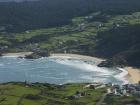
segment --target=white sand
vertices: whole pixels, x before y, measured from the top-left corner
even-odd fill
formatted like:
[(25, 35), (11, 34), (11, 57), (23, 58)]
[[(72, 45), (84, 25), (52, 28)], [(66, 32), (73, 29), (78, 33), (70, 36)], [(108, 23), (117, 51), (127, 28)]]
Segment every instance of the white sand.
[(20, 52), (18, 53), (3, 53), (2, 56), (11, 57), (26, 57), (24, 56), (29, 55), (33, 53), (34, 52)]

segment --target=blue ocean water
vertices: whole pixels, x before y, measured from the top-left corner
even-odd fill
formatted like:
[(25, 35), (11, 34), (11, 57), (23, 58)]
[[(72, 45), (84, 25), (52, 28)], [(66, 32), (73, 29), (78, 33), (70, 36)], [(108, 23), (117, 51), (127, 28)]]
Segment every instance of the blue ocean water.
[(124, 78), (124, 76), (126, 73), (125, 71), (117, 69), (118, 68), (101, 68), (97, 67), (94, 63), (94, 61), (89, 63), (83, 61), (77, 60), (58, 59), (48, 58), (43, 58), (32, 60), (22, 59), (14, 57), (0, 57), (0, 83), (7, 82), (22, 82), (26, 80), (26, 81), (33, 82), (39, 82), (46, 83), (59, 84), (83, 82), (102, 82), (106, 83), (110, 82), (120, 84), (127, 82)]

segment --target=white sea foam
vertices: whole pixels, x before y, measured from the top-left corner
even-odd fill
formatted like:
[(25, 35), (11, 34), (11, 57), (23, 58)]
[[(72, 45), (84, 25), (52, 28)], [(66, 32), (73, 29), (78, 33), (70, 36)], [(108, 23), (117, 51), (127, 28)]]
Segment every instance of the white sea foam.
[[(56, 62), (61, 64), (66, 65), (80, 69), (85, 71), (89, 71), (93, 72), (91, 71), (98, 73), (98, 76), (108, 77), (114, 75), (114, 72), (108, 69), (104, 68), (97, 67), (96, 65), (88, 64), (84, 62), (76, 60), (61, 59), (56, 59)], [(118, 74), (114, 76), (117, 80), (122, 81), (123, 81), (123, 85), (124, 84), (130, 83), (129, 82), (126, 77), (128, 74), (128, 73), (125, 69), (121, 68), (116, 68), (122, 72), (120, 73), (116, 73)], [(90, 79), (90, 80), (94, 78), (91, 77), (84, 76), (80, 78), (86, 79)], [(102, 81), (101, 79), (100, 81)]]
[(124, 84), (128, 84), (129, 82), (126, 77), (128, 74), (127, 70), (126, 70), (122, 68), (119, 68), (117, 69), (121, 71), (122, 72), (116, 75), (115, 76), (116, 79), (121, 80), (122, 80)]
[(105, 75), (106, 73), (108, 75), (112, 74), (112, 71), (110, 71), (106, 69), (95, 66), (97, 65), (88, 64), (84, 62), (76, 60), (63, 60), (57, 59), (56, 62), (61, 64), (66, 65), (80, 69), (86, 71), (93, 71), (97, 72), (102, 73)]

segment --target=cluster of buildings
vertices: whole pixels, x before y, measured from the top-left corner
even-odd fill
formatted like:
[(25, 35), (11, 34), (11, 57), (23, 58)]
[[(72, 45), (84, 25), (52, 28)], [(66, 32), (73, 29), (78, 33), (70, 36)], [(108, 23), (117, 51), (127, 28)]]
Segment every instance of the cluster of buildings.
[(85, 85), (84, 88), (97, 89), (101, 88), (105, 88), (106, 86), (107, 85), (100, 83), (95, 83), (97, 82), (94, 83)]
[(120, 85), (116, 85), (109, 83), (109, 84), (95, 83), (91, 83), (93, 84), (89, 84), (84, 87), (85, 88), (95, 89), (104, 88), (106, 87), (107, 89), (107, 95), (114, 96), (112, 95), (119, 96), (133, 96), (140, 97), (140, 83), (134, 84), (128, 84)]
[[(93, 90), (106, 87), (106, 85), (101, 83), (93, 83), (91, 84), (86, 84), (83, 88), (83, 89), (90, 88), (88, 89), (93, 89)], [(82, 97), (91, 95), (91, 94), (84, 92), (76, 91), (74, 95), (66, 97), (68, 98), (66, 99), (71, 99), (69, 100), (76, 99)]]
[(86, 92), (75, 91), (77, 92), (73, 95), (71, 96), (69, 96), (66, 98), (71, 100), (82, 97), (89, 95), (91, 95), (86, 93)]
[(107, 90), (108, 95), (124, 96), (129, 96), (134, 95), (132, 96), (140, 97), (140, 84), (126, 84), (124, 85), (114, 85), (110, 86)]

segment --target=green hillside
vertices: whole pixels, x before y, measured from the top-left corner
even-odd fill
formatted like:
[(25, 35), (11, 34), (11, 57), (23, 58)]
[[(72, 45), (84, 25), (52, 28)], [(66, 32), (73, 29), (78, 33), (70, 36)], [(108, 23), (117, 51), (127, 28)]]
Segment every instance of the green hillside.
[(100, 66), (122, 66), (126, 65), (138, 67), (140, 66), (140, 52), (139, 47), (140, 49), (140, 29), (139, 31), (140, 25), (140, 2), (136, 0), (119, 0), (115, 1), (113, 0), (109, 0), (105, 2), (102, 0), (87, 0), (85, 3), (85, 0), (62, 0), (60, 3), (56, 0), (43, 0), (35, 2), (28, 2), (16, 3), (12, 2), (6, 3), (0, 3), (0, 49), (1, 53), (6, 52), (31, 51), (35, 52), (40, 51), (50, 53), (63, 52), (67, 51), (69, 53), (75, 53), (100, 57), (107, 58), (107, 62), (103, 62)]
[(139, 0), (92, 0), (45, 0), (38, 0), (40, 1), (16, 2), (18, 3), (13, 2), (3, 3), (1, 1), (0, 6), (0, 26), (4, 28), (6, 31), (11, 32), (19, 32), (27, 30), (38, 29), (42, 28), (55, 27), (64, 25), (69, 24), (71, 23), (71, 19), (78, 16), (85, 16), (93, 12), (101, 12), (112, 15), (127, 14), (140, 11), (140, 4)]
[(53, 53), (66, 51), (69, 53), (75, 53), (101, 57), (108, 58), (114, 58), (109, 60), (110, 64), (113, 65), (123, 65), (140, 66), (139, 63), (140, 59), (139, 58), (140, 39), (139, 35), (140, 21), (140, 13), (138, 12), (127, 15), (109, 15), (99, 12), (98, 12), (82, 17), (78, 17), (71, 19), (72, 23), (69, 25), (65, 25), (61, 27), (50, 28), (34, 30), (28, 30), (24, 32), (18, 33), (9, 33), (1, 31), (0, 40), (1, 45), (6, 47), (7, 48), (1, 50), (3, 53), (3, 51), (7, 52), (18, 51), (32, 51), (41, 50)]

